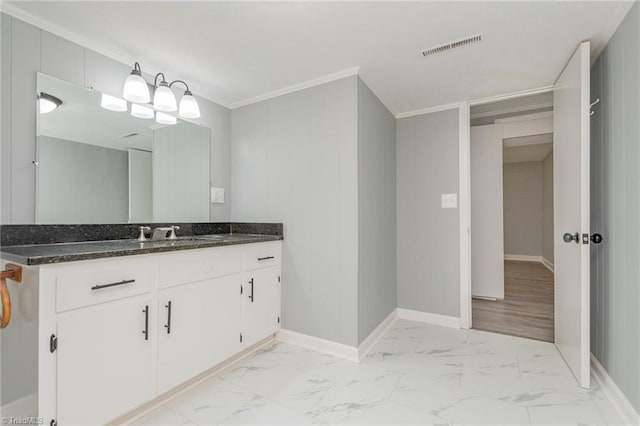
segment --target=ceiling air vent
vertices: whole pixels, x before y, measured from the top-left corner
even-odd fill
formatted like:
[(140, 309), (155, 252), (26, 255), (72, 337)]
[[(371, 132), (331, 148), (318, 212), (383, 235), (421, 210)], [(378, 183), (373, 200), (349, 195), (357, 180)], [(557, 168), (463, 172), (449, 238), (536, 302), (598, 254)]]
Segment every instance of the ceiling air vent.
[(473, 43), (480, 42), (482, 39), (483, 34), (479, 34), (467, 38), (451, 42), (431, 48), (427, 50), (421, 52), (424, 57), (429, 56), (437, 53), (441, 53), (456, 48), (465, 46)]

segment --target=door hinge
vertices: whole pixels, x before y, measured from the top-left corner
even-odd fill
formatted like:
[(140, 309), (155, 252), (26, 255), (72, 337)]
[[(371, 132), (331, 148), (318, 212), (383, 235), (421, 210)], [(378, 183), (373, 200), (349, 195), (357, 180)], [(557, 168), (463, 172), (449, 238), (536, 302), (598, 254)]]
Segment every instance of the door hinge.
[(50, 348), (49, 348), (51, 353), (55, 352), (57, 349), (58, 340), (56, 335), (54, 334), (53, 333), (50, 337)]
[(282, 277), (278, 276), (278, 282), (281, 282), (281, 278)]
[(240, 289), (240, 293), (242, 296), (243, 292), (243, 287), (241, 284)]
[(57, 426), (57, 422), (56, 419), (51, 419), (50, 424), (50, 426)]
[(240, 333), (240, 341), (242, 344), (243, 338), (242, 333)]
[(277, 318), (277, 323), (280, 323), (280, 317)]

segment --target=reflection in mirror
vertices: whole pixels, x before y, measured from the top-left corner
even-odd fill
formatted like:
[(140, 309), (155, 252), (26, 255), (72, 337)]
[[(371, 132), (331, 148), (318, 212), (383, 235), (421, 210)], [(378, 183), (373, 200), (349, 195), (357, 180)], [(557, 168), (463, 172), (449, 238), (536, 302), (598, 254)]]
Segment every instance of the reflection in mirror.
[(67, 82), (38, 73), (38, 119), (36, 189), (36, 224), (133, 223), (166, 222), (209, 222), (210, 129), (154, 111), (152, 106), (132, 104), (116, 97), (81, 88)]

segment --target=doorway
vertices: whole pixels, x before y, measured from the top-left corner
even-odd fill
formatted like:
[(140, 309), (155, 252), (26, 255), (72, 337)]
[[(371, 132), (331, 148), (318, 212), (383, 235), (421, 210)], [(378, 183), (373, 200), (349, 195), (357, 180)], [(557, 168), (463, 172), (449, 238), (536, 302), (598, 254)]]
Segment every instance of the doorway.
[(472, 327), (476, 329), (552, 342), (554, 341), (553, 212), (553, 94), (550, 92), (475, 106), (470, 109), (471, 133), (470, 143), (471, 169), (471, 226), (473, 233), (471, 241)]

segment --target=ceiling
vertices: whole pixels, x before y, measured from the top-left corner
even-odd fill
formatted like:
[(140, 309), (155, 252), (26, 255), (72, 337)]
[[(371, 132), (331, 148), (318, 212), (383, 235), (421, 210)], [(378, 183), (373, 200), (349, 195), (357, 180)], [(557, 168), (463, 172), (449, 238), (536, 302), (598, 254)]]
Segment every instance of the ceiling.
[(506, 164), (524, 162), (538, 162), (543, 160), (552, 152), (553, 148), (552, 143), (545, 143), (543, 144), (538, 144), (522, 146), (506, 147), (503, 150), (503, 163)]
[[(466, 100), (489, 97), (553, 84), (580, 41), (592, 39), (592, 54), (600, 51), (630, 6), (629, 2), (556, 1), (540, 2), (250, 2), (122, 2), (112, 1), (66, 2), (57, 1), (31, 2), (2, 1), (3, 10), (110, 56), (130, 63), (137, 59), (148, 72), (164, 71), (171, 77), (188, 80), (193, 92), (233, 108), (324, 76), (359, 67), (359, 74), (391, 111), (396, 114)], [(421, 51), (444, 43), (480, 33), (484, 36), (481, 42), (424, 58)]]

